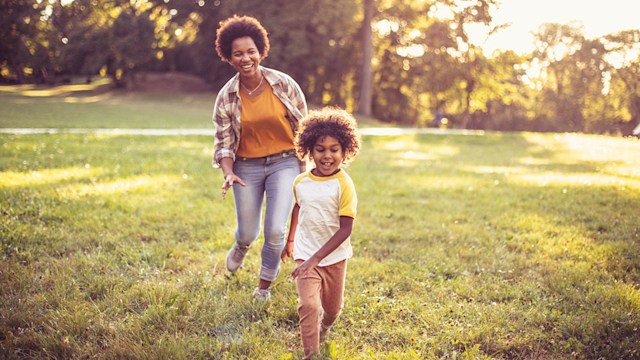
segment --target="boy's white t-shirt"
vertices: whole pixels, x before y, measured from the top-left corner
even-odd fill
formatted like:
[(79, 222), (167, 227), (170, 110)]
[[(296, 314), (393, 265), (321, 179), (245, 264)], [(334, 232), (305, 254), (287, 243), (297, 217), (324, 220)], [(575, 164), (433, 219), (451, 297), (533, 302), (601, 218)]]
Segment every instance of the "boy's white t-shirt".
[[(294, 252), (293, 256), (295, 260), (306, 260), (310, 258), (335, 234), (340, 227), (340, 216), (356, 217), (357, 198), (353, 182), (347, 173), (342, 169), (335, 174), (327, 177), (319, 177), (314, 175), (309, 171), (298, 175), (294, 181), (293, 190), (296, 203), (300, 208), (298, 218), (298, 224), (294, 240)], [(342, 244), (326, 257), (320, 261), (319, 266), (329, 266), (351, 257), (353, 252), (349, 236)]]

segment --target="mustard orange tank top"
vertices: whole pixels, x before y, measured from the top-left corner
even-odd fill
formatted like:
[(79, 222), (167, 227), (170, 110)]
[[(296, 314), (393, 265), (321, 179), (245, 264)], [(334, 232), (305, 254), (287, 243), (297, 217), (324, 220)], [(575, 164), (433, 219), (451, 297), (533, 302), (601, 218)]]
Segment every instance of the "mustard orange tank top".
[(256, 158), (278, 153), (287, 150), (294, 149), (294, 135), (289, 122), (286, 117), (287, 110), (282, 103), (273, 92), (273, 90), (268, 83), (263, 92), (259, 95), (255, 97), (250, 97), (245, 95), (241, 95), (242, 106), (241, 107), (241, 132), (239, 146), (235, 156), (250, 158)]

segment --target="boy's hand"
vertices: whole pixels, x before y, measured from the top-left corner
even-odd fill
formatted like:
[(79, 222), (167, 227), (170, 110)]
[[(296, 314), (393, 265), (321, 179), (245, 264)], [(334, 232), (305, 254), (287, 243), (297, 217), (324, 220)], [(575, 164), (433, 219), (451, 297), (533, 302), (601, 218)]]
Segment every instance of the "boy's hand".
[(318, 265), (319, 261), (314, 258), (316, 257), (311, 257), (311, 258), (305, 261), (299, 266), (294, 269), (291, 275), (293, 279), (295, 279), (299, 276), (304, 276), (308, 271), (313, 269), (314, 268)]
[(293, 254), (294, 242), (292, 241), (287, 241), (283, 250), (281, 254), (281, 259), (283, 263), (285, 262), (287, 257), (293, 258)]

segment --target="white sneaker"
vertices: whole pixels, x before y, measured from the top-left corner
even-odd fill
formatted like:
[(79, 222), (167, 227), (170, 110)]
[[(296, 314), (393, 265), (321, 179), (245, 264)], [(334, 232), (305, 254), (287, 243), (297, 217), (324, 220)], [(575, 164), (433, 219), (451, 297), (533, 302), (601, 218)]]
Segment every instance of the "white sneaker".
[(270, 290), (268, 289), (260, 289), (259, 287), (255, 287), (253, 294), (253, 297), (257, 300), (261, 302), (267, 302), (270, 298)]
[(229, 251), (226, 258), (226, 264), (227, 268), (230, 272), (234, 272), (238, 270), (243, 264), (244, 258), (250, 246), (242, 246), (235, 242)]

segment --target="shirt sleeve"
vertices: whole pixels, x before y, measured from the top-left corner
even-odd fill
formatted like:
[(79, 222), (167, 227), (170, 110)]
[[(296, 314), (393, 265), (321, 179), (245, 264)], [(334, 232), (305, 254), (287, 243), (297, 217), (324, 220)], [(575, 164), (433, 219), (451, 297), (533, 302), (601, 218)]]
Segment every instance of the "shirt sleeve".
[(215, 168), (219, 167), (221, 159), (225, 157), (230, 157), (235, 161), (235, 155), (232, 148), (235, 140), (235, 134), (232, 127), (232, 120), (227, 108), (229, 107), (225, 100), (225, 91), (220, 91), (215, 102), (213, 114), (213, 121), (215, 129), (214, 148), (213, 159), (212, 163)]
[(350, 217), (355, 219), (357, 211), (357, 197), (354, 184), (352, 180), (347, 176), (345, 176), (340, 179), (340, 195), (339, 216), (345, 216)]
[(294, 203), (300, 205), (296, 189), (297, 186), (300, 182), (304, 175), (304, 173), (300, 174), (294, 179), (294, 180), (292, 188), (294, 199)]
[(304, 118), (308, 114), (308, 110), (307, 106), (306, 99), (303, 92), (298, 84), (293, 78), (289, 77), (289, 81), (290, 97), (293, 101), (294, 104)]

